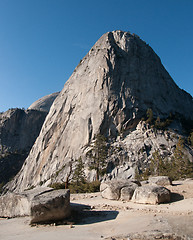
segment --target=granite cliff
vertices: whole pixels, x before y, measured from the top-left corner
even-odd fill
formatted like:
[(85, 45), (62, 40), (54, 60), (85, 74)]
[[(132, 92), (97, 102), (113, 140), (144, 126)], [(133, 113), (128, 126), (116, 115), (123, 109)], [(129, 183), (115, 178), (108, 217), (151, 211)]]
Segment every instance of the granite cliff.
[(30, 150), (39, 134), (40, 131), (46, 116), (52, 103), (58, 94), (59, 93), (55, 93), (44, 97), (34, 103), (26, 110), (17, 108), (9, 110), (0, 114), (0, 183), (5, 183), (15, 176), (22, 166), (23, 163), (30, 151)]
[[(113, 31), (103, 35), (80, 62), (69, 79), (65, 84), (63, 89), (55, 100), (44, 123), (39, 136), (32, 148), (21, 170), (14, 180), (7, 186), (8, 190), (21, 191), (30, 187), (43, 184), (47, 185), (55, 181), (65, 182), (70, 169), (70, 165), (74, 163), (76, 159), (81, 156), (85, 163), (88, 161), (86, 155), (89, 150), (89, 146), (93, 142), (95, 135), (99, 133), (105, 136), (116, 151), (109, 159), (107, 178), (117, 177), (119, 176), (128, 178), (133, 176), (136, 165), (142, 165), (149, 160), (155, 150), (159, 150), (166, 155), (171, 155), (179, 136), (184, 131), (179, 119), (186, 119), (193, 120), (193, 101), (191, 95), (180, 89), (175, 83), (163, 66), (159, 58), (149, 45), (144, 42), (137, 36), (128, 32), (118, 31)], [(154, 132), (147, 123), (146, 125), (141, 119), (146, 115), (147, 109), (151, 109), (154, 118), (167, 119), (170, 115), (175, 116), (175, 120), (166, 132), (161, 130)], [(95, 173), (85, 166), (85, 172), (89, 180), (94, 179)], [(191, 160), (192, 158), (191, 151), (187, 151)]]

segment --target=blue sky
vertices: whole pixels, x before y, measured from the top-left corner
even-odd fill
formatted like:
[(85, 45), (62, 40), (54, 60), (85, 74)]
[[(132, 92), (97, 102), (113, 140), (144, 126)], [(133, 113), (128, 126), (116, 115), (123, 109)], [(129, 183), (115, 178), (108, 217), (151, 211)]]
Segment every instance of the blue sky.
[(0, 0), (0, 111), (5, 111), (10, 108), (14, 107), (27, 108), (36, 100), (45, 95), (61, 90), (76, 66), (100, 37), (103, 33), (114, 30), (120, 30), (129, 31), (138, 35), (151, 46), (161, 59), (165, 67), (179, 87), (187, 91), (193, 96), (193, 0), (107, 0), (89, 1), (85, 0), (79, 1), (73, 0), (69, 1), (63, 0)]

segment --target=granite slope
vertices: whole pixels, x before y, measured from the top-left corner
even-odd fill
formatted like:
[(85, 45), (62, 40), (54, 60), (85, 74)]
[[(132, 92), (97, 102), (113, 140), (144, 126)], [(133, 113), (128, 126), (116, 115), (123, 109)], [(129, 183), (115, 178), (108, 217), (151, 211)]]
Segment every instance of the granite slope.
[[(70, 169), (70, 165), (81, 155), (86, 162), (85, 154), (88, 150), (89, 144), (93, 141), (95, 134), (100, 133), (104, 135), (115, 144), (121, 144), (126, 146), (133, 145), (133, 139), (129, 140), (131, 133), (136, 130), (144, 137), (148, 130), (138, 123), (145, 114), (148, 108), (152, 109), (155, 117), (166, 118), (171, 114), (182, 116), (187, 119), (193, 119), (193, 107), (191, 95), (182, 90), (178, 87), (165, 69), (160, 60), (152, 48), (137, 36), (128, 32), (118, 31), (113, 31), (103, 35), (80, 62), (69, 79), (65, 84), (63, 89), (55, 100), (41, 130), (40, 134), (32, 148), (30, 153), (17, 177), (9, 184), (8, 188), (17, 191), (21, 191), (29, 187), (44, 184), (46, 185), (54, 181), (65, 181)], [(160, 144), (152, 132), (152, 141), (147, 139), (148, 144), (152, 145), (150, 149), (139, 155), (134, 155), (135, 149), (131, 152), (131, 158), (126, 148), (122, 155), (123, 165), (129, 165), (130, 174), (133, 175), (135, 166), (138, 160), (145, 162), (150, 154), (151, 149), (155, 149)], [(161, 140), (166, 144), (170, 142), (168, 149), (172, 146), (171, 140), (166, 137)], [(90, 179), (95, 177), (87, 170), (87, 175)], [(134, 136), (137, 145), (137, 135)], [(124, 137), (120, 137), (124, 131)], [(159, 133), (160, 139), (163, 134)], [(138, 130), (135, 129), (138, 124)]]

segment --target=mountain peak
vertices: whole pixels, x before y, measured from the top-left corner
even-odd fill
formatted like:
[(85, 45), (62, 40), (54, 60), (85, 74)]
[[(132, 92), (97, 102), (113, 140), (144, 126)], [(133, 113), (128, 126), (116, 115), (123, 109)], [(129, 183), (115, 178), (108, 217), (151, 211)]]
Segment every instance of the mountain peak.
[[(87, 148), (94, 138), (96, 134), (101, 133), (110, 139), (114, 138), (115, 143), (119, 138), (122, 131), (129, 135), (131, 131), (135, 130), (138, 123), (146, 113), (147, 109), (151, 108), (155, 116), (162, 118), (167, 118), (171, 113), (181, 115), (185, 118), (193, 119), (193, 110), (192, 97), (177, 86), (163, 66), (159, 58), (153, 50), (143, 41), (138, 37), (127, 32), (119, 31), (113, 31), (105, 34), (99, 39), (84, 58), (80, 62), (69, 79), (65, 84), (63, 89), (59, 95), (55, 100), (45, 121), (39, 136), (36, 141), (22, 169), (15, 180), (10, 184), (10, 189), (23, 190), (27, 187), (51, 180), (55, 173), (59, 171), (61, 175), (57, 175), (55, 181), (65, 181), (69, 171), (69, 165), (71, 161), (79, 158), (81, 156), (87, 162), (86, 155)], [(125, 154), (128, 154), (127, 161), (132, 163), (138, 161), (138, 154), (132, 159), (127, 151), (131, 150), (125, 149)], [(145, 155), (139, 161), (144, 161)], [(122, 141), (123, 146), (126, 144)], [(147, 149), (143, 145), (142, 148)]]

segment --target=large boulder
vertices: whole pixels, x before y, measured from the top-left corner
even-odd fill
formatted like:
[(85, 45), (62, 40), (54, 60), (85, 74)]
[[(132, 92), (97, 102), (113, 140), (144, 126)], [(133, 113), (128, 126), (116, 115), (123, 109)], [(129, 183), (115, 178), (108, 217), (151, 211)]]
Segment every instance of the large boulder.
[(32, 223), (39, 222), (49, 222), (58, 220), (63, 219), (69, 216), (70, 212), (70, 194), (69, 190), (55, 190), (51, 188), (41, 187), (42, 188), (37, 188), (20, 193), (8, 193), (0, 197), (0, 217), (11, 217), (32, 216)]
[(131, 196), (136, 188), (141, 185), (140, 184), (138, 181), (132, 180), (112, 180), (110, 181), (102, 182), (100, 186), (100, 190), (102, 197), (107, 199), (114, 200), (120, 200), (118, 199), (124, 200), (128, 200), (133, 196)]
[(173, 184), (172, 183), (171, 179), (167, 176), (152, 176), (154, 177), (149, 177), (148, 182), (151, 184), (156, 184), (161, 186), (165, 186)]
[(34, 197), (40, 194), (44, 194), (44, 193), (49, 191), (53, 191), (53, 189), (52, 188), (44, 187), (40, 187), (42, 188), (37, 188), (29, 190), (19, 193), (8, 192), (8, 193), (0, 197), (0, 217), (8, 217), (12, 218), (13, 217), (28, 216), (30, 215), (30, 211), (31, 201)]
[(120, 199), (123, 201), (130, 201), (133, 195), (135, 190), (138, 186), (139, 185), (133, 182), (132, 182), (127, 186), (122, 188), (121, 190)]
[(13, 193), (9, 193), (5, 195), (0, 197), (0, 217), (7, 217), (11, 218), (13, 217), (24, 216), (29, 215), (30, 211), (30, 204), (28, 199), (25, 195), (21, 194)]
[(64, 190), (60, 190), (48, 192), (34, 197), (31, 204), (31, 223), (40, 223), (51, 222), (61, 220), (69, 217), (70, 215), (70, 190), (66, 190), (62, 189)]
[(168, 202), (170, 201), (171, 195), (170, 191), (166, 188), (161, 186), (155, 185), (146, 185), (136, 188), (131, 200), (136, 203), (149, 204), (156, 204)]

